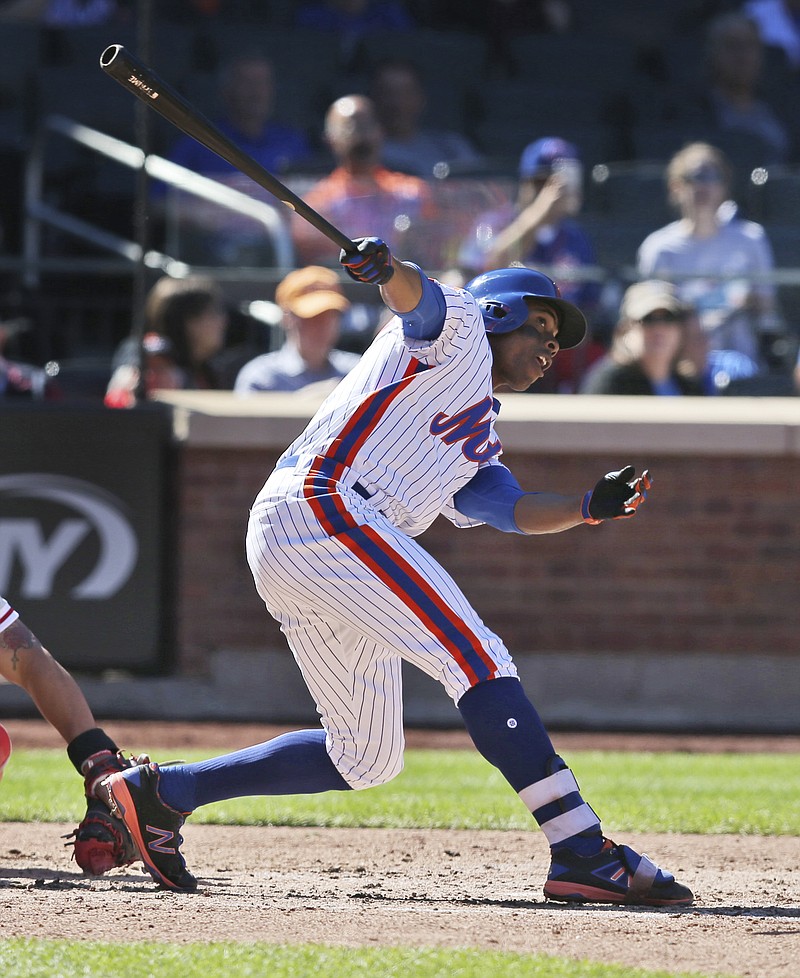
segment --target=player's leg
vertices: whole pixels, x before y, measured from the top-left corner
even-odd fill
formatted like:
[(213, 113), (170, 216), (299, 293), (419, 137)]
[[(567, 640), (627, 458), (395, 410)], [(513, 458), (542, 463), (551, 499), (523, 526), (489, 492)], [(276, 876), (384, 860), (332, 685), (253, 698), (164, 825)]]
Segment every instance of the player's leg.
[[(196, 885), (180, 854), (180, 829), (187, 814), (201, 804), (233, 796), (367, 787), (387, 780), (401, 770), (403, 748), (400, 658), (363, 627), (378, 618), (378, 631), (394, 638), (397, 614), (360, 584), (372, 585), (373, 574), (345, 545), (324, 533), (306, 504), (291, 506), (291, 514), (251, 519), (248, 541), (248, 555), (258, 591), (282, 626), (322, 718), (324, 730), (305, 731), (195, 765), (151, 766), (108, 779), (105, 786), (109, 802), (129, 827), (150, 873), (160, 884), (173, 889), (193, 889)], [(411, 617), (404, 627), (414, 634), (419, 628)]]
[[(352, 624), (380, 645), (389, 647), (442, 683), (458, 705), (478, 750), (498, 767), (538, 821), (552, 847), (554, 860), (546, 891), (551, 897), (675, 904), (691, 902), (691, 894), (646, 858), (605, 840), (598, 817), (581, 796), (576, 780), (555, 750), (540, 717), (522, 689), (507, 650), (499, 638), (486, 628), (448, 573), (422, 548), (386, 522), (366, 514), (366, 521), (335, 540), (339, 550), (331, 559), (325, 579), (325, 617), (340, 615), (355, 592), (359, 619)], [(289, 575), (294, 589), (307, 590), (304, 574), (287, 575), (272, 547), (263, 595), (266, 601)], [(307, 604), (312, 598), (304, 593), (302, 601)]]
[(564, 761), (556, 754), (544, 724), (520, 684), (510, 656), (502, 641), (484, 625), (452, 578), (425, 550), (384, 521), (375, 520), (371, 525), (359, 526), (348, 535), (347, 548), (373, 575), (359, 578), (359, 588), (375, 606), (391, 612), (384, 616), (374, 615), (369, 625), (375, 638), (396, 649), (402, 656), (442, 682), (458, 706), (477, 749), (500, 770), (538, 821), (551, 845), (553, 860), (545, 892), (556, 899), (580, 899), (672, 905), (687, 904), (693, 895), (650, 860), (623, 846), (616, 846), (603, 837), (600, 820), (581, 795), (576, 780)]
[[(68, 757), (79, 774), (83, 777), (87, 808), (86, 815), (73, 833), (76, 861), (84, 871), (96, 876), (131, 859), (119, 856), (117, 830), (109, 827), (105, 804), (97, 795), (98, 785), (111, 774), (129, 767), (133, 762), (125, 759), (116, 744), (96, 723), (90, 708), (78, 684), (65, 668), (54, 658), (4, 598), (0, 595), (0, 675), (26, 690), (44, 719), (50, 723), (66, 741)], [(0, 777), (3, 764), (0, 757)]]
[[(180, 830), (186, 817), (197, 808), (214, 801), (241, 796), (307, 793), (367, 787), (387, 781), (402, 769), (403, 740), (400, 659), (353, 633), (351, 627), (325, 622), (300, 624), (296, 613), (286, 635), (316, 700), (325, 729), (292, 732), (246, 749), (192, 764), (141, 767), (109, 779), (103, 786), (111, 806), (128, 826), (148, 871), (159, 884), (174, 890), (194, 890), (198, 882), (188, 871), (180, 851)], [(320, 648), (328, 651), (323, 663), (317, 660)]]
[(187, 814), (204, 805), (233, 797), (259, 795), (305, 794), (333, 790), (362, 789), (387, 782), (402, 770), (403, 738), (400, 660), (342, 623), (312, 615), (303, 622), (298, 610), (288, 615), (283, 630), (321, 715), (323, 729), (298, 730), (284, 734), (264, 743), (196, 763), (160, 766), (159, 797), (174, 809)]
[(97, 725), (91, 710), (78, 684), (70, 674), (49, 652), (4, 598), (0, 595), (0, 674), (7, 680), (25, 689), (44, 719), (52, 725), (66, 742), (68, 756), (78, 772), (86, 779), (86, 794), (91, 797), (96, 779), (122, 767), (117, 758), (119, 747)]
[(573, 773), (554, 750), (541, 719), (516, 679), (500, 679), (476, 684), (461, 697), (457, 705), (475, 745), (487, 760), (499, 769), (539, 824), (551, 847), (551, 867), (544, 888), (545, 895), (556, 900), (644, 904), (658, 906), (688, 905), (693, 901), (692, 891), (676, 882), (672, 874), (660, 869), (650, 858), (622, 845), (617, 845), (603, 836), (600, 819), (583, 798)]

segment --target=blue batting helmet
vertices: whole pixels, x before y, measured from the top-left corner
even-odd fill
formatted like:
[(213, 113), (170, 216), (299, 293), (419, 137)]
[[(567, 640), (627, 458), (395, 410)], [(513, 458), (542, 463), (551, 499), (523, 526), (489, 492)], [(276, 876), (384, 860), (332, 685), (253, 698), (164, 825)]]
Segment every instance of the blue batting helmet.
[(523, 325), (529, 317), (529, 310), (525, 301), (528, 297), (543, 300), (544, 304), (553, 307), (559, 322), (557, 338), (561, 350), (577, 346), (584, 338), (587, 328), (585, 316), (575, 305), (561, 298), (558, 287), (549, 277), (538, 271), (524, 267), (510, 267), (487, 272), (472, 279), (465, 287), (476, 299), (482, 314), (486, 331), (490, 334), (500, 334), (512, 331)]

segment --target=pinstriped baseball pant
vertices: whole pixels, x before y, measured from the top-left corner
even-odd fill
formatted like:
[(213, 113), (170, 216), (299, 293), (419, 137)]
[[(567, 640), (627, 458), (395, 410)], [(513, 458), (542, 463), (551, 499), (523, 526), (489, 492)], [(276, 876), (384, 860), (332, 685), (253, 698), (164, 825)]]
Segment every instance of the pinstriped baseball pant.
[(476, 683), (491, 677), (518, 675), (503, 641), (486, 627), (448, 573), (421, 546), (398, 530), (354, 490), (338, 484), (309, 498), (306, 476), (282, 469), (271, 476), (251, 511), (246, 540), (247, 555), (257, 591), (280, 625), (320, 713), (330, 758), (351, 788), (367, 788), (392, 779), (403, 769), (402, 658), (441, 683), (455, 703)]

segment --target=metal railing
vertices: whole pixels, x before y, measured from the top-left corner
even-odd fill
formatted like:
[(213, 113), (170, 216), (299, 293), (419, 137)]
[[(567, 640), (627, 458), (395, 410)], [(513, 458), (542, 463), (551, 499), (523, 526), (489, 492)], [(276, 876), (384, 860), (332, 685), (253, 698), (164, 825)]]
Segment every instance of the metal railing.
[(191, 271), (191, 265), (155, 250), (143, 251), (141, 245), (93, 225), (46, 202), (44, 196), (46, 151), (49, 134), (56, 134), (130, 169), (143, 170), (151, 177), (185, 193), (246, 217), (260, 225), (274, 250), (276, 265), (284, 269), (292, 266), (294, 254), (290, 234), (276, 209), (266, 203), (154, 154), (147, 154), (139, 148), (61, 115), (51, 115), (44, 118), (32, 146), (25, 168), (25, 220), (23, 236), (23, 282), (28, 287), (36, 287), (44, 264), (42, 235), (44, 226), (50, 226), (84, 241), (121, 259), (123, 268), (142, 262), (148, 267), (176, 277), (183, 277)]

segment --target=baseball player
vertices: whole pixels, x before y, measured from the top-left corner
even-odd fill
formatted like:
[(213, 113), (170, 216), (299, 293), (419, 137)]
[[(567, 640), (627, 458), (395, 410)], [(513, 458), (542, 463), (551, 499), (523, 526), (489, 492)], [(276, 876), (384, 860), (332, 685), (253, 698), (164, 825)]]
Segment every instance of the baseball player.
[[(26, 625), (4, 597), (0, 596), (0, 675), (28, 692), (42, 716), (53, 726), (66, 742), (68, 757), (84, 780), (88, 812), (72, 835), (75, 859), (83, 870), (92, 875), (99, 875), (116, 866), (124, 866), (134, 861), (136, 853), (125, 826), (112, 816), (107, 807), (95, 794), (96, 786), (111, 773), (122, 770), (134, 762), (125, 759), (113, 740), (97, 725), (86, 700), (75, 680), (53, 657)], [(11, 741), (6, 730), (0, 724), (0, 756), (0, 774), (11, 753)], [(150, 759), (142, 756), (136, 762)]]
[(587, 331), (584, 316), (545, 275), (528, 268), (504, 268), (478, 276), (462, 290), (432, 281), (413, 263), (395, 262), (381, 239), (363, 238), (339, 259), (353, 279), (380, 286), (382, 299), (395, 314), (349, 374), (326, 399), (301, 436), (284, 453), (252, 506), (245, 545), (257, 590), (283, 630), (322, 717), (322, 729), (291, 732), (266, 743), (199, 763), (158, 767), (153, 764), (111, 775), (100, 788), (130, 831), (150, 874), (165, 888), (190, 891), (197, 886), (179, 851), (184, 816), (204, 804), (240, 795), (302, 793), (370, 788), (399, 775), (403, 761), (401, 662), (403, 658), (440, 682), (454, 701), (478, 750), (501, 771), (543, 830), (553, 854), (543, 893), (554, 900), (677, 906), (691, 904), (693, 894), (649, 858), (604, 837), (598, 817), (582, 797), (574, 775), (556, 752), (539, 716), (525, 694), (508, 650), (476, 613), (448, 573), (414, 540), (442, 513), (459, 527), (487, 523), (502, 531), (534, 535), (634, 516), (651, 486), (647, 471), (636, 477), (632, 465), (606, 475), (587, 491), (565, 495), (524, 491), (500, 460), (495, 390), (524, 391), (545, 374), (560, 350), (578, 345)]

